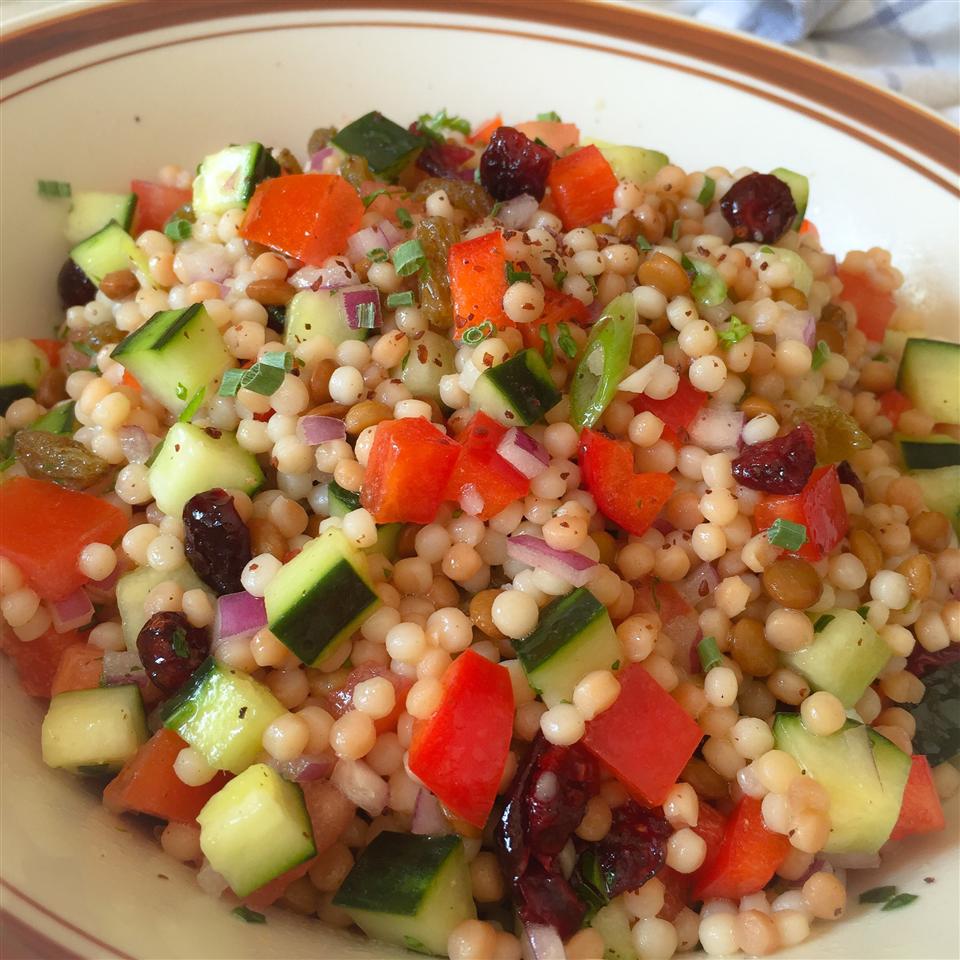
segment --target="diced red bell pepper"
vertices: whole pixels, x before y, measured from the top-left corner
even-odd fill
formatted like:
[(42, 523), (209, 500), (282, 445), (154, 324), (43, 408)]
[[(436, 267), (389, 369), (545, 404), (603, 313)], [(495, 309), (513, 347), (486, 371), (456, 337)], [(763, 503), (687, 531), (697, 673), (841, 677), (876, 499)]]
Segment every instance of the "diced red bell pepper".
[(946, 822), (941, 802), (934, 783), (929, 762), (924, 755), (914, 755), (909, 775), (904, 792), (899, 817), (890, 836), (892, 841), (916, 834), (937, 832), (945, 828)]
[[(690, 891), (694, 881), (694, 876), (689, 874), (681, 874), (666, 866), (657, 875), (665, 887), (664, 905), (658, 916), (672, 921), (690, 901)], [(692, 828), (706, 843), (706, 852), (702, 867), (709, 865), (719, 850), (724, 836), (726, 825), (726, 818), (702, 799), (700, 799), (698, 822)]]
[(534, 142), (538, 139), (559, 155), (580, 144), (580, 132), (576, 124), (557, 121), (547, 121), (537, 120), (518, 124), (514, 127)]
[(445, 499), (460, 503), (466, 498), (471, 499), (479, 497), (483, 505), (477, 516), (483, 521), (496, 515), (516, 500), (523, 498), (529, 493), (531, 481), (518, 471), (497, 452), (497, 447), (508, 429), (479, 411), (457, 438), (461, 446), (461, 452), (447, 486)]
[(849, 521), (835, 464), (815, 469), (800, 495), (801, 502), (808, 538), (823, 556), (829, 554), (845, 536), (849, 528)]
[(498, 330), (516, 326), (504, 313), (502, 301), (507, 288), (505, 247), (502, 235), (498, 230), (451, 246), (448, 257), (448, 271), (454, 318), (455, 336), (458, 340), (466, 329), (481, 325), (488, 321)]
[(681, 376), (676, 393), (667, 399), (663, 400), (652, 399), (642, 394), (636, 396), (630, 403), (637, 413), (650, 412), (659, 418), (665, 425), (678, 432), (687, 428), (705, 404), (708, 395), (694, 388), (686, 376)]
[(51, 697), (63, 692), (97, 688), (100, 684), (103, 666), (103, 649), (87, 643), (76, 643), (64, 649), (51, 684)]
[(131, 812), (145, 814), (173, 822), (192, 823), (208, 800), (231, 779), (231, 774), (221, 770), (207, 783), (200, 786), (189, 786), (178, 777), (174, 769), (174, 764), (178, 754), (187, 744), (173, 731), (161, 727), (123, 767), (120, 772), (106, 787), (103, 794), (104, 806), (116, 813)]
[(634, 473), (632, 455), (625, 447), (595, 431), (586, 428), (580, 433), (579, 462), (587, 488), (596, 501), (601, 513), (630, 533), (639, 536), (647, 530), (673, 492), (675, 480), (665, 473)]
[(590, 313), (582, 302), (575, 297), (547, 287), (544, 291), (544, 311), (535, 323), (521, 324), (519, 328), (523, 337), (525, 347), (534, 349), (542, 354), (544, 350), (543, 328), (545, 327), (553, 345), (555, 357), (562, 357), (563, 353), (558, 340), (558, 329), (560, 324), (584, 327), (590, 324)]
[(801, 235), (805, 235), (811, 233), (818, 233), (817, 229), (813, 222), (803, 218), (798, 233)]
[(146, 230), (162, 231), (167, 221), (176, 210), (192, 201), (192, 189), (180, 188), (142, 180), (132, 180), (131, 190), (137, 198), (132, 234), (135, 236)]
[(612, 706), (587, 723), (582, 744), (609, 768), (636, 798), (649, 805), (661, 805), (704, 736), (699, 726), (640, 664), (632, 664), (620, 673), (621, 692)]
[(433, 792), (447, 809), (476, 827), (483, 828), (492, 808), (508, 755), (513, 726), (514, 700), (509, 675), (505, 669), (468, 649), (456, 659), (442, 677), (444, 692), (439, 708), (430, 718), (417, 724), (409, 751), (409, 769)]
[(614, 192), (619, 182), (610, 165), (595, 145), (589, 145), (557, 159), (553, 165), (547, 180), (556, 209), (566, 230), (600, 221), (614, 206)]
[(461, 451), (460, 445), (442, 433), (424, 417), (383, 422), (378, 425), (369, 456), (361, 494), (361, 503), (374, 517), (377, 523), (406, 522), (425, 524), (432, 522), (444, 498), (449, 480)]
[[(786, 520), (806, 526), (806, 521), (801, 500), (801, 493), (793, 495), (765, 495), (757, 504), (754, 511), (754, 516), (757, 532), (762, 532), (770, 528), (776, 519)], [(799, 550), (794, 552), (796, 556), (812, 561), (820, 559), (821, 554), (819, 549), (809, 538)]]
[(698, 822), (692, 829), (703, 839), (706, 845), (706, 853), (703, 866), (709, 866), (720, 850), (726, 833), (727, 818), (704, 800), (700, 799), (698, 807)]
[(674, 642), (676, 659), (683, 663), (691, 663), (697, 672), (702, 668), (695, 648), (702, 636), (697, 612), (671, 583), (656, 580), (652, 577), (634, 585), (634, 601), (632, 613), (654, 614), (660, 619), (662, 631)]
[(738, 804), (726, 822), (723, 838), (714, 856), (696, 871), (693, 895), (698, 901), (713, 898), (738, 899), (763, 889), (783, 862), (791, 848), (787, 837), (767, 830), (763, 822), (760, 800), (746, 795)]
[(45, 354), (52, 369), (58, 367), (60, 363), (60, 352), (64, 345), (63, 341), (52, 339), (32, 339), (31, 342)]
[(0, 553), (18, 566), (32, 588), (46, 600), (56, 601), (65, 598), (88, 580), (77, 568), (80, 551), (91, 542), (114, 543), (127, 529), (126, 517), (117, 507), (96, 496), (69, 490), (47, 481), (18, 477), (0, 485), (0, 514), (3, 518), (3, 535), (0, 539)]
[(913, 407), (912, 401), (896, 389), (889, 389), (878, 396), (881, 414), (889, 419), (895, 428), (897, 426), (900, 416), (907, 410)]
[(84, 642), (84, 636), (75, 631), (58, 634), (52, 627), (35, 640), (27, 642), (20, 641), (10, 628), (5, 627), (0, 633), (0, 648), (14, 661), (21, 686), (28, 695), (50, 699), (53, 683), (63, 653), (70, 647)]
[(340, 176), (328, 174), (300, 174), (268, 179), (257, 185), (239, 232), (244, 239), (255, 241), (312, 265), (321, 266), (328, 257), (343, 252), (350, 236), (359, 229), (365, 210), (357, 191)]
[(892, 294), (876, 290), (871, 283), (867, 274), (849, 272), (840, 268), (837, 275), (844, 285), (839, 299), (849, 301), (856, 310), (858, 327), (871, 341), (882, 342), (896, 305)]

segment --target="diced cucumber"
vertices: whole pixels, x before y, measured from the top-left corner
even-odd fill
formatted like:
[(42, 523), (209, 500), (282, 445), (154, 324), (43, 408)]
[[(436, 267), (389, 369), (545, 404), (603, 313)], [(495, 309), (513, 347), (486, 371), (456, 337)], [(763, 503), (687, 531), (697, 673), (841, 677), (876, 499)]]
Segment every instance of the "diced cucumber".
[(415, 397), (440, 400), (439, 382), (441, 377), (456, 372), (455, 364), (456, 348), (451, 340), (447, 337), (432, 331), (426, 331), (420, 339), (413, 342), (399, 369), (394, 375), (399, 377)]
[(200, 390), (204, 388), (206, 398), (211, 400), (225, 371), (234, 365), (234, 359), (227, 350), (216, 324), (201, 303), (181, 309), (158, 312), (150, 320), (119, 343), (110, 356), (127, 368), (143, 387), (174, 414), (179, 414)]
[(779, 167), (771, 171), (772, 175), (778, 178), (788, 186), (792, 195), (797, 212), (796, 216), (792, 224), (792, 229), (798, 230), (802, 224), (808, 204), (809, 196), (809, 180), (807, 176), (782, 167)]
[[(328, 505), (329, 515), (333, 517), (341, 517), (361, 507), (359, 494), (347, 490), (333, 480), (328, 483)], [(381, 553), (391, 561), (395, 560), (398, 540), (403, 527), (402, 523), (389, 523), (376, 526), (378, 538), (376, 544), (364, 549), (367, 554)]]
[(910, 338), (906, 342), (900, 364), (897, 383), (898, 388), (911, 400), (916, 408), (934, 418), (935, 422), (955, 424), (960, 422), (960, 344), (922, 338)]
[(892, 743), (867, 726), (850, 721), (838, 732), (828, 736), (816, 736), (805, 729), (799, 714), (777, 714), (773, 728), (776, 747), (794, 757), (805, 774), (811, 776), (826, 789), (830, 797), (830, 836), (823, 850), (828, 853), (875, 853), (886, 842), (898, 818), (904, 790), (911, 766), (911, 758)]
[(960, 465), (960, 442), (950, 436), (939, 434), (933, 434), (927, 437), (913, 437), (900, 434), (897, 438), (906, 467), (911, 470), (930, 470)]
[(301, 290), (291, 300), (287, 307), (285, 319), (285, 344), (294, 351), (298, 345), (316, 336), (325, 336), (336, 346), (348, 340), (366, 340), (370, 331), (360, 328), (354, 329), (349, 326), (341, 307), (341, 301), (337, 290)]
[(105, 276), (116, 271), (138, 269), (145, 273), (149, 272), (145, 254), (136, 245), (133, 239), (119, 223), (112, 219), (109, 223), (96, 233), (75, 245), (71, 250), (69, 256), (76, 263), (95, 286), (99, 286)]
[(581, 140), (584, 145), (596, 145), (611, 167), (618, 178), (625, 179), (641, 184), (652, 180), (657, 171), (669, 163), (669, 157), (662, 152), (634, 146), (620, 145), (594, 138), (586, 137)]
[(131, 684), (65, 692), (53, 697), (42, 725), (41, 740), (43, 760), (48, 766), (65, 769), (78, 774), (98, 776), (118, 771), (147, 739), (147, 728), (139, 686)]
[(174, 571), (161, 571), (148, 566), (140, 567), (119, 577), (116, 587), (116, 598), (122, 624), (124, 639), (128, 650), (132, 652), (136, 651), (136, 642), (139, 633), (148, 618), (144, 608), (146, 597), (153, 588), (165, 581), (173, 581), (185, 590), (202, 589), (212, 597), (208, 588), (198, 578), (189, 564), (184, 563)]
[(284, 780), (277, 771), (262, 762), (249, 767), (229, 782), (207, 802), (196, 818), (200, 828), (200, 846), (211, 867), (225, 879), (235, 894), (245, 896), (316, 854), (311, 822), (306, 809), (301, 788), (298, 784)]
[(633, 942), (630, 925), (632, 917), (619, 897), (600, 909), (590, 921), (590, 926), (600, 934), (604, 943), (604, 960), (637, 960), (637, 955)]
[(334, 898), (333, 904), (347, 912), (357, 925), (372, 938), (400, 945), (421, 953), (446, 955), (449, 935), (459, 923), (476, 917), (468, 867), (461, 839), (457, 836), (429, 836), (383, 831), (364, 849)]
[(960, 466), (950, 466), (937, 469), (914, 471), (909, 474), (919, 483), (926, 505), (930, 510), (944, 513), (950, 520), (955, 530), (960, 536)]
[(382, 554), (391, 562), (395, 562), (397, 558), (399, 539), (404, 527), (403, 523), (390, 523), (377, 526), (377, 543), (372, 547), (366, 548), (367, 554)]
[(75, 400), (65, 400), (55, 405), (29, 426), (31, 430), (42, 431), (60, 435), (72, 435), (79, 426), (75, 416)]
[(515, 649), (531, 686), (541, 694), (544, 701), (549, 707), (571, 700), (574, 688), (585, 675), (595, 670), (609, 670), (621, 657), (620, 645), (606, 608), (585, 588), (579, 588), (564, 596), (554, 599), (541, 611), (539, 623), (531, 635), (515, 642)]
[(111, 221), (115, 221), (126, 231), (130, 232), (138, 198), (133, 193), (121, 194), (94, 192), (73, 193), (71, 206), (68, 216), (65, 231), (66, 239), (71, 245), (75, 245), (101, 230)]
[(154, 463), (150, 466), (148, 478), (151, 493), (160, 509), (166, 514), (179, 517), (186, 501), (196, 494), (217, 487), (228, 489), (239, 489), (248, 494), (255, 492), (263, 482), (264, 477), (255, 457), (239, 446), (233, 433), (200, 428), (191, 424), (177, 422), (169, 429)]
[(266, 588), (265, 601), (270, 630), (307, 665), (314, 664), (350, 635), (381, 603), (367, 572), (365, 555), (337, 528), (330, 528), (305, 546), (298, 555), (283, 566)]
[(812, 621), (823, 624), (815, 634), (814, 643), (795, 652), (780, 654), (784, 664), (799, 673), (816, 689), (831, 692), (848, 708), (853, 706), (862, 696), (867, 687), (879, 674), (892, 655), (889, 646), (880, 638), (875, 629), (854, 611), (836, 608), (819, 614), (809, 614)]
[(793, 278), (792, 286), (805, 295), (808, 295), (813, 283), (813, 275), (812, 270), (809, 266), (797, 252), (783, 247), (771, 247), (777, 260), (787, 266)]
[(471, 393), (470, 404), (472, 409), (481, 410), (505, 426), (528, 426), (542, 419), (547, 412), (560, 401), (561, 397), (540, 354), (531, 349), (524, 349), (508, 360), (483, 372), (477, 380)]
[(245, 208), (253, 194), (257, 184), (263, 180), (280, 175), (280, 167), (267, 148), (256, 141), (241, 145), (232, 145), (204, 158), (198, 168), (197, 176), (194, 181), (192, 205), (195, 213), (221, 214), (233, 208)]
[(254, 762), (262, 750), (262, 737), (266, 728), (286, 710), (269, 689), (244, 672), (230, 668), (209, 657), (194, 673), (186, 684), (162, 706), (162, 722), (198, 751), (211, 766), (239, 774)]
[(44, 352), (28, 339), (22, 338), (0, 340), (0, 414), (5, 414), (10, 404), (19, 399), (33, 395), (41, 379), (49, 368), (49, 363)]

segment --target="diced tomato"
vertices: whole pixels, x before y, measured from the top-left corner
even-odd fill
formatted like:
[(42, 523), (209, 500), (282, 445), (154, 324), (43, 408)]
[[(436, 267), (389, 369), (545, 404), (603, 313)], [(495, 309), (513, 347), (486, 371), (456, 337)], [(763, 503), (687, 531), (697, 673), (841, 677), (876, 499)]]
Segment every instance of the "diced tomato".
[(507, 287), (505, 246), (502, 235), (498, 230), (451, 246), (448, 257), (448, 270), (456, 338), (460, 338), (466, 329), (490, 322), (499, 330), (515, 326), (503, 311), (502, 300)]
[(482, 521), (494, 516), (516, 500), (521, 499), (529, 493), (531, 480), (518, 471), (497, 452), (497, 447), (508, 429), (481, 412), (477, 412), (457, 439), (462, 448), (446, 490), (445, 499), (460, 503), (467, 499), (479, 497), (483, 504), (480, 512), (476, 514)]
[[(800, 494), (792, 495), (765, 495), (757, 504), (754, 511), (754, 518), (758, 532), (762, 532), (770, 528), (776, 519), (788, 520), (806, 526), (806, 522)], [(812, 561), (820, 559), (821, 554), (819, 549), (809, 538), (794, 555)]]
[(514, 700), (509, 675), (505, 669), (468, 649), (456, 659), (442, 677), (444, 692), (439, 708), (428, 720), (417, 722), (409, 752), (409, 768), (438, 798), (453, 813), (479, 828), (483, 827), (492, 809), (508, 755), (513, 726)]
[(139, 382), (129, 371), (125, 370), (122, 379), (122, 384), (137, 390), (141, 390), (142, 388)]
[(870, 341), (882, 342), (896, 305), (892, 294), (879, 291), (871, 284), (867, 274), (852, 273), (840, 268), (837, 275), (844, 285), (839, 299), (849, 301), (855, 308), (857, 315), (857, 325)]
[(77, 568), (80, 551), (91, 542), (114, 543), (127, 529), (126, 517), (117, 507), (96, 496), (69, 490), (47, 481), (18, 477), (0, 485), (0, 514), (3, 518), (3, 536), (0, 540), (0, 553), (18, 566), (32, 588), (45, 599), (54, 601), (63, 599), (88, 580)]
[(580, 130), (574, 123), (565, 123), (558, 121), (529, 121), (517, 124), (515, 128), (533, 141), (540, 140), (559, 155), (580, 144)]
[(350, 236), (359, 229), (365, 210), (357, 191), (340, 176), (328, 174), (302, 174), (269, 179), (258, 184), (239, 231), (242, 237), (275, 249), (311, 265), (320, 266), (328, 257), (343, 252)]
[(30, 695), (49, 699), (52, 695), (53, 682), (63, 653), (70, 647), (84, 642), (84, 636), (75, 631), (58, 634), (52, 627), (34, 641), (21, 642), (9, 628), (5, 628), (0, 635), (0, 648), (14, 661), (22, 688)]
[(694, 388), (686, 376), (681, 376), (676, 393), (668, 399), (662, 400), (652, 399), (640, 393), (630, 402), (637, 413), (650, 412), (656, 416), (674, 431), (681, 431), (687, 428), (705, 404), (708, 395)]
[(616, 442), (590, 429), (583, 429), (580, 439), (579, 462), (586, 485), (604, 516), (618, 524), (629, 533), (640, 536), (647, 530), (673, 492), (675, 480), (665, 473), (634, 473), (632, 453)]
[(829, 554), (845, 536), (849, 528), (849, 521), (835, 465), (830, 465), (815, 469), (800, 495), (801, 503), (808, 537), (823, 556)]
[(810, 221), (806, 219), (803, 219), (798, 232), (801, 235), (805, 235), (811, 233), (818, 233), (816, 226)]
[(558, 213), (566, 230), (600, 221), (614, 206), (613, 197), (618, 181), (610, 165), (595, 145), (589, 145), (556, 160), (552, 167), (547, 181)]
[(904, 792), (899, 817), (889, 839), (895, 840), (916, 834), (936, 832), (945, 829), (945, 818), (941, 802), (934, 783), (929, 762), (924, 755), (914, 755), (908, 780)]
[(379, 181), (363, 181), (360, 187), (360, 197), (366, 197), (380, 190), (387, 189), (387, 193), (381, 193), (372, 200), (367, 207), (367, 212), (371, 211), (391, 220), (397, 223), (397, 210), (402, 207), (409, 213), (422, 213), (423, 205), (418, 201), (413, 200), (406, 191)]
[(443, 500), (449, 480), (461, 451), (460, 445), (442, 433), (424, 417), (383, 422), (378, 426), (369, 455), (361, 496), (362, 505), (372, 513), (377, 523), (406, 522), (426, 524), (432, 522)]
[(706, 853), (703, 866), (709, 866), (720, 850), (726, 833), (727, 818), (705, 801), (701, 799), (698, 806), (698, 822), (692, 829), (703, 839), (706, 845)]
[(54, 368), (59, 366), (60, 360), (60, 352), (64, 345), (62, 341), (51, 339), (32, 339), (31, 342), (45, 354), (51, 367)]
[(640, 664), (632, 664), (620, 673), (621, 692), (612, 706), (587, 723), (582, 744), (609, 768), (637, 799), (654, 806), (661, 804), (696, 749), (703, 735), (699, 726), (653, 678)]
[[(695, 878), (689, 874), (681, 874), (666, 866), (656, 875), (664, 885), (664, 905), (658, 916), (672, 921), (690, 901), (690, 890)], [(720, 848), (724, 835), (726, 824), (726, 818), (701, 798), (699, 802), (698, 823), (691, 828), (705, 841), (706, 851), (703, 866), (710, 864)]]
[(726, 822), (723, 838), (715, 854), (696, 872), (693, 895), (698, 900), (713, 898), (729, 898), (735, 900), (763, 889), (772, 878), (790, 850), (790, 843), (786, 836), (768, 831), (764, 825), (759, 800), (746, 795), (738, 804)]
[(162, 231), (166, 222), (176, 210), (192, 201), (192, 189), (180, 188), (142, 180), (132, 180), (130, 189), (137, 197), (137, 201), (133, 229), (134, 236), (146, 230)]
[(224, 771), (218, 771), (209, 782), (200, 786), (189, 786), (178, 777), (174, 769), (174, 764), (178, 754), (187, 744), (173, 731), (161, 727), (123, 767), (120, 772), (106, 787), (103, 794), (104, 806), (116, 813), (131, 812), (145, 814), (173, 822), (192, 823), (208, 800), (225, 785), (232, 775)]
[(495, 130), (499, 127), (503, 125), (502, 117), (499, 113), (494, 117), (484, 122), (467, 137), (468, 142), (474, 144), (487, 143)]
[(330, 711), (334, 716), (338, 717), (354, 708), (353, 703), (354, 688), (361, 682), (377, 677), (387, 678), (394, 687), (395, 703), (393, 710), (389, 714), (373, 721), (378, 735), (396, 729), (397, 722), (404, 709), (407, 694), (414, 681), (395, 673), (384, 666), (374, 662), (364, 662), (353, 668), (341, 686), (327, 697), (330, 707)]
[(665, 424), (661, 435), (661, 439), (671, 444), (678, 452), (684, 444), (680, 436), (672, 428)]
[(889, 419), (895, 428), (897, 426), (900, 416), (907, 410), (913, 407), (912, 401), (896, 389), (889, 389), (878, 396), (881, 414)]
[(664, 886), (664, 899), (663, 906), (657, 915), (662, 918), (672, 922), (688, 903), (689, 895), (690, 879), (688, 875), (681, 874), (669, 867), (664, 867), (656, 875)]
[(100, 684), (103, 666), (103, 649), (83, 642), (66, 647), (60, 659), (51, 686), (51, 697), (63, 692), (96, 688)]

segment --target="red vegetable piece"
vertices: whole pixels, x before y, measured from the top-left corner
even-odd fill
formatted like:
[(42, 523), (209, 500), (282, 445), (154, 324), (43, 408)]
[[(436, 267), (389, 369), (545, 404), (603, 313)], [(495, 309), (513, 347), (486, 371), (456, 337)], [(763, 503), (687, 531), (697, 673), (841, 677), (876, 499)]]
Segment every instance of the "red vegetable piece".
[(913, 755), (910, 772), (903, 796), (899, 818), (890, 836), (892, 841), (916, 834), (936, 832), (944, 829), (946, 824), (944, 813), (933, 779), (929, 762), (924, 755)]
[(800, 496), (808, 538), (823, 555), (829, 554), (845, 536), (849, 528), (849, 519), (846, 511), (836, 467), (832, 465), (815, 469)]
[(650, 805), (661, 805), (695, 750), (703, 735), (698, 725), (654, 679), (640, 664), (633, 664), (620, 673), (621, 692), (613, 705), (588, 723), (582, 742), (597, 758), (607, 765), (637, 799)]
[(614, 207), (613, 197), (618, 181), (610, 165), (595, 145), (589, 145), (556, 160), (551, 169), (547, 182), (552, 194), (554, 204), (566, 230), (597, 222)]
[(328, 258), (343, 251), (351, 234), (358, 230), (365, 210), (356, 190), (340, 176), (327, 174), (300, 174), (269, 179), (259, 183), (249, 205), (239, 233), (243, 238), (261, 243), (311, 265), (320, 266)]
[(142, 180), (132, 180), (130, 188), (137, 198), (132, 233), (135, 237), (141, 232), (149, 230), (162, 231), (167, 221), (176, 210), (192, 201), (192, 189), (180, 188)]
[(51, 684), (51, 697), (63, 692), (97, 688), (100, 683), (102, 675), (104, 649), (82, 642), (70, 645), (63, 651)]
[[(757, 504), (754, 511), (754, 518), (758, 532), (762, 532), (770, 528), (777, 518), (807, 526), (800, 493), (791, 495), (766, 495)], [(810, 540), (808, 530), (808, 539), (794, 555), (812, 561), (820, 559), (821, 553), (818, 547)]]
[(63, 599), (88, 580), (77, 568), (79, 555), (84, 546), (92, 542), (114, 543), (127, 529), (127, 519), (118, 508), (94, 495), (68, 490), (48, 481), (17, 477), (0, 485), (0, 514), (3, 518), (3, 536), (0, 540), (0, 553), (18, 566), (33, 589), (45, 599), (53, 601)]
[(338, 718), (353, 708), (353, 699), (354, 689), (359, 683), (377, 677), (383, 677), (390, 681), (395, 690), (395, 705), (391, 713), (373, 721), (378, 735), (396, 728), (396, 724), (405, 706), (406, 696), (413, 682), (409, 679), (394, 673), (385, 666), (371, 661), (354, 667), (349, 674), (341, 687), (328, 696), (330, 712)]
[(31, 342), (45, 354), (51, 367), (54, 368), (58, 367), (60, 363), (60, 352), (64, 345), (63, 341), (52, 339), (32, 339)]
[(558, 328), (561, 323), (570, 326), (587, 326), (590, 322), (590, 313), (582, 302), (575, 297), (546, 287), (544, 293), (544, 311), (535, 323), (522, 324), (519, 328), (522, 334), (525, 346), (544, 353), (544, 341), (541, 334), (544, 324), (554, 346), (554, 356), (562, 358), (563, 353), (557, 341)]
[(451, 246), (448, 257), (448, 270), (455, 329), (455, 338), (459, 339), (467, 328), (479, 326), (489, 320), (497, 330), (515, 327), (503, 310), (502, 301), (507, 288), (506, 273), (506, 258), (502, 234), (498, 230)]
[(423, 417), (384, 422), (379, 425), (371, 448), (361, 493), (361, 504), (371, 512), (377, 523), (406, 522), (425, 524), (432, 522), (443, 500), (449, 479), (460, 453), (460, 446), (452, 439), (443, 434)]
[(674, 431), (685, 430), (693, 420), (706, 402), (707, 394), (694, 388), (686, 376), (681, 376), (676, 393), (666, 400), (656, 400), (642, 394), (635, 397), (631, 404), (637, 413), (648, 411), (655, 415)]
[(896, 427), (900, 417), (905, 411), (913, 407), (913, 402), (896, 389), (890, 389), (879, 395), (880, 412), (890, 420), (894, 427)]
[(840, 300), (846, 300), (854, 306), (857, 316), (857, 325), (870, 341), (882, 342), (896, 305), (892, 294), (879, 291), (871, 284), (868, 275), (860, 273), (852, 273), (840, 268), (837, 274), (843, 285)]
[(478, 496), (483, 502), (482, 510), (477, 515), (482, 521), (492, 517), (516, 500), (523, 498), (529, 493), (531, 480), (520, 473), (497, 452), (497, 447), (507, 429), (483, 413), (478, 411), (457, 438), (462, 448), (446, 489), (445, 499), (460, 503), (464, 497), (470, 499)]
[(514, 698), (509, 676), (506, 670), (468, 649), (454, 661), (442, 678), (444, 693), (439, 708), (428, 720), (418, 722), (409, 751), (410, 770), (433, 792), (447, 809), (477, 827), (483, 827), (492, 809), (508, 755), (513, 726)]
[(52, 627), (45, 633), (33, 641), (23, 642), (18, 639), (12, 630), (4, 625), (0, 635), (0, 648), (15, 662), (21, 686), (29, 695), (49, 699), (52, 695), (53, 682), (61, 659), (65, 651), (73, 645), (84, 643), (84, 636), (75, 631), (58, 634)]
[(726, 823), (723, 838), (713, 856), (696, 872), (693, 893), (694, 899), (723, 898), (737, 899), (763, 889), (772, 878), (790, 850), (790, 843), (786, 836), (770, 832), (764, 827), (760, 801), (746, 795), (735, 808)]
[[(690, 892), (695, 876), (688, 874), (680, 874), (666, 866), (657, 876), (665, 886), (664, 906), (658, 915), (672, 921), (690, 901)], [(726, 818), (701, 798), (699, 805), (698, 823), (691, 828), (706, 842), (706, 852), (703, 866), (709, 865), (717, 853), (723, 840), (726, 824)]]
[(632, 455), (625, 447), (593, 430), (584, 429), (580, 436), (579, 462), (587, 488), (594, 497), (601, 513), (630, 533), (639, 536), (647, 530), (671, 495), (675, 486), (675, 480), (665, 473), (634, 473)]
[(535, 120), (517, 124), (515, 128), (533, 141), (539, 139), (558, 155), (580, 144), (580, 131), (576, 124), (557, 121), (539, 121)]
[(502, 125), (502, 116), (498, 113), (497, 115), (481, 124), (467, 139), (469, 143), (475, 144), (488, 142), (495, 130)]

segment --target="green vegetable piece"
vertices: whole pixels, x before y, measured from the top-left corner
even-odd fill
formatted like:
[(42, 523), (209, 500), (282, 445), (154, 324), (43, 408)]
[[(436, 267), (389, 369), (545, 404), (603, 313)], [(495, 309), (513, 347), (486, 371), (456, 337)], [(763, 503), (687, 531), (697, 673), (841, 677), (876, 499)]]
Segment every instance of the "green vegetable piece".
[(908, 905), (918, 899), (918, 895), (907, 893), (902, 893), (890, 898), (881, 908), (882, 911), (888, 911), (901, 908)]
[(270, 396), (282, 384), (285, 373), (292, 369), (293, 355), (288, 352), (273, 351), (263, 355), (259, 361), (246, 370), (232, 369), (224, 373), (219, 392), (220, 396), (235, 396), (240, 388), (247, 389), (265, 396)]
[(727, 349), (744, 339), (747, 336), (752, 334), (752, 328), (735, 315), (730, 316), (727, 327), (717, 332), (718, 338), (722, 346)]
[(402, 277), (408, 276), (418, 271), (426, 262), (426, 254), (419, 240), (415, 239), (404, 242), (393, 249), (391, 256), (397, 274)]
[(163, 232), (167, 237), (175, 242), (185, 240), (190, 238), (192, 234), (192, 223), (188, 220), (178, 217), (173, 217), (164, 224)]
[(530, 271), (518, 270), (513, 263), (507, 261), (505, 267), (506, 279), (509, 286), (518, 282), (525, 282), (529, 283), (532, 280)]
[(248, 923), (263, 924), (267, 922), (265, 915), (255, 911), (245, 906), (239, 906), (231, 910), (231, 914)]
[(536, 114), (537, 121), (548, 122), (562, 122), (561, 118), (556, 111), (549, 111), (547, 112)]
[(471, 124), (464, 118), (457, 116), (449, 116), (445, 107), (434, 114), (423, 114), (418, 117), (417, 125), (420, 131), (442, 140), (442, 130), (453, 130), (467, 136), (471, 133)]
[(796, 523), (782, 518), (777, 518), (767, 532), (769, 542), (791, 552), (800, 549), (808, 540), (807, 531), (805, 525)]
[(697, 646), (697, 651), (702, 667), (704, 673), (709, 672), (713, 668), (722, 664), (722, 656), (719, 650), (717, 642), (713, 635), (702, 639)]
[(895, 895), (897, 891), (896, 886), (891, 885), (872, 888), (859, 894), (859, 903), (881, 903), (885, 902)]
[(702, 306), (715, 306), (723, 303), (727, 296), (727, 285), (714, 266), (703, 260), (684, 256), (681, 261), (684, 269), (694, 272), (694, 277), (691, 284), (691, 292), (695, 300)]
[(398, 207), (396, 211), (396, 215), (399, 223), (405, 229), (409, 229), (413, 227), (413, 220), (406, 208)]
[(826, 362), (832, 354), (828, 345), (824, 340), (819, 340), (816, 346), (812, 353), (812, 360), (811, 365), (813, 370), (819, 370)]
[(402, 291), (388, 295), (386, 303), (388, 308), (393, 309), (403, 306), (410, 306), (414, 304), (414, 296), (412, 291)]
[(716, 184), (715, 180), (709, 176), (704, 175), (704, 182), (700, 192), (697, 197), (697, 202), (706, 208), (710, 205), (715, 194)]
[(814, 632), (819, 633), (824, 629), (835, 619), (835, 615), (823, 614), (814, 622)]
[(960, 711), (960, 663), (956, 662), (939, 668), (926, 674), (923, 678), (925, 693), (921, 703), (909, 707), (917, 723), (916, 732), (913, 742), (915, 752), (926, 755), (932, 767), (950, 760), (960, 754), (960, 725), (956, 722)]
[(37, 185), (38, 187), (38, 194), (42, 196), (60, 198), (69, 198), (72, 194), (72, 189), (69, 182), (50, 180), (39, 180)]
[(178, 422), (190, 422), (199, 409), (203, 402), (206, 390), (205, 386), (200, 388), (194, 395), (178, 418)]
[(593, 328), (574, 374), (570, 395), (571, 421), (577, 429), (593, 426), (600, 418), (614, 396), (628, 366), (636, 325), (636, 310), (632, 295), (626, 292), (610, 302)]
[(363, 157), (367, 162), (371, 171), (378, 176), (389, 179), (399, 173), (412, 157), (413, 153), (424, 145), (423, 138), (415, 135), (377, 111), (372, 111), (349, 124), (331, 138), (331, 142), (346, 153)]

